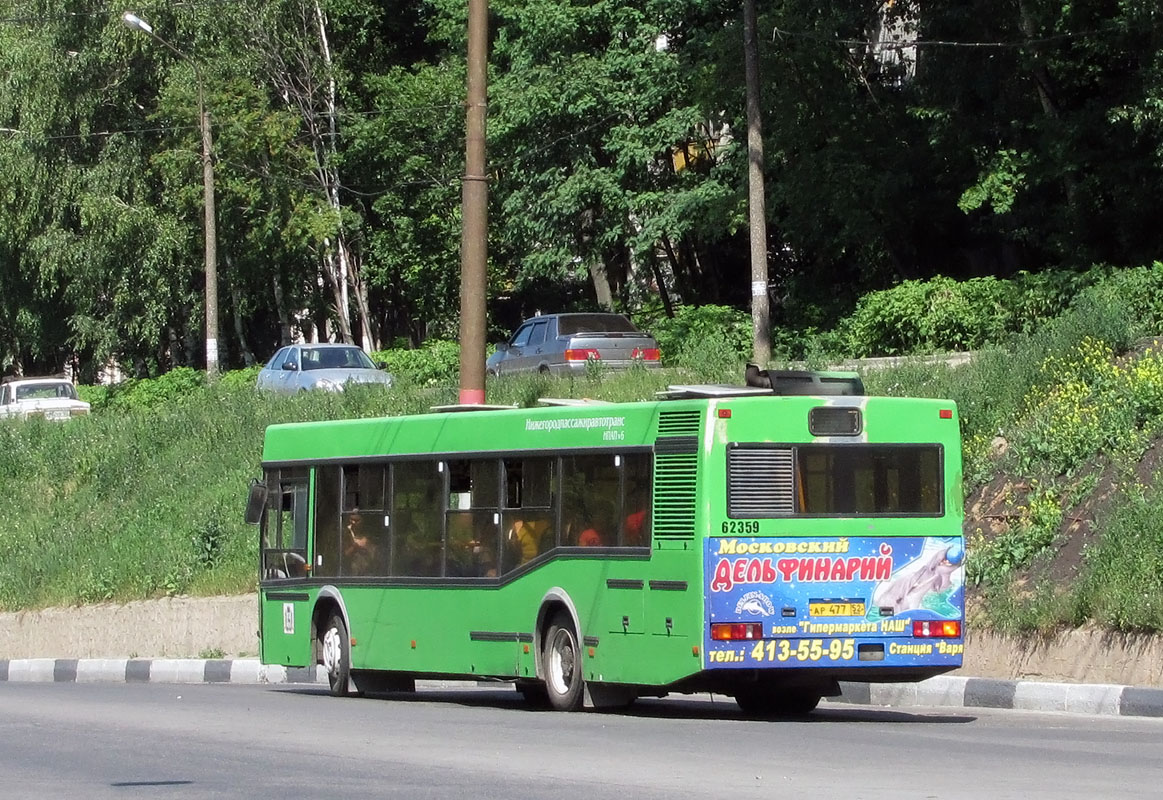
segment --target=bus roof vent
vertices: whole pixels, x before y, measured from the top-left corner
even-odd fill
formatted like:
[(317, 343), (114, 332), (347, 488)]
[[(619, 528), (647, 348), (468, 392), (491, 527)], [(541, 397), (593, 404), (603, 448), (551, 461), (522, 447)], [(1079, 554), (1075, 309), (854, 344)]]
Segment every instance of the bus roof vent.
[(747, 364), (746, 386), (721, 384), (671, 385), (664, 391), (655, 392), (658, 397), (669, 400), (698, 398), (705, 399), (719, 399), (754, 396), (863, 396), (865, 392), (861, 377), (856, 372), (827, 372), (796, 370), (760, 370), (755, 364)]
[(757, 365), (749, 363), (746, 367), (746, 386), (771, 390), (772, 394), (788, 396), (863, 396), (865, 392), (862, 380), (858, 374), (853, 372), (829, 372), (794, 370), (761, 370)]

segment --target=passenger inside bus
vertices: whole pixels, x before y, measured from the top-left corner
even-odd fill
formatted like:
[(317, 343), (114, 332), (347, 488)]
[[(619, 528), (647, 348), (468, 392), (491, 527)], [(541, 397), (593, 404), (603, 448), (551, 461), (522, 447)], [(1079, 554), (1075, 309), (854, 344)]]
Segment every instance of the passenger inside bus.
[(561, 544), (568, 546), (597, 547), (605, 544), (606, 540), (602, 532), (604, 527), (587, 518), (569, 520), (565, 525), (565, 535)]
[(344, 527), (343, 542), (343, 565), (345, 574), (358, 575), (368, 575), (375, 573), (375, 568), (377, 549), (376, 544), (365, 527), (362, 515), (357, 511), (347, 515)]
[(624, 545), (632, 547), (648, 546), (650, 534), (648, 516), (649, 494), (635, 483), (629, 483), (625, 500)]
[(586, 528), (579, 533), (578, 540), (578, 545), (588, 547), (601, 546), (603, 543), (603, 538), (599, 532), (594, 528)]
[(447, 577), (495, 577), (497, 573), (497, 527), (490, 513), (457, 511), (448, 513)]
[(551, 524), (548, 516), (538, 517), (517, 518), (513, 522), (507, 534), (507, 544), (517, 555), (518, 564), (526, 563), (549, 548), (543, 546), (550, 533)]

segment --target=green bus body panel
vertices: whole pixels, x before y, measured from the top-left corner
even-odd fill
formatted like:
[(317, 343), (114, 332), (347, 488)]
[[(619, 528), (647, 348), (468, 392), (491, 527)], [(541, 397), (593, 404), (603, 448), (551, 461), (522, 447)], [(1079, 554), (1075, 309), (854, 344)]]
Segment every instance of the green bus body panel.
[(316, 461), (373, 457), (486, 451), (630, 446), (652, 444), (652, 421), (658, 403), (614, 404), (604, 406), (505, 410), (275, 425), (267, 429), (263, 455), (264, 462)]
[[(940, 517), (788, 517), (759, 519), (746, 537), (960, 537), (962, 533), (961, 454), (957, 413), (952, 401), (902, 398), (741, 396), (592, 406), (482, 411), (270, 426), (265, 437), (263, 459), (266, 466), (445, 455), (655, 447), (656, 475), (659, 469), (660, 416), (685, 413), (697, 419), (695, 452), (697, 460), (693, 528), (684, 535), (656, 536), (648, 553), (588, 557), (571, 550), (514, 579), (477, 586), (372, 584), (336, 579), (281, 580), (260, 586), (262, 662), (302, 667), (312, 663), (312, 616), (324, 593), (338, 594), (349, 621), (353, 668), (514, 678), (535, 677), (538, 614), (546, 594), (555, 589), (571, 600), (581, 629), (586, 680), (664, 687), (708, 670), (702, 653), (709, 623), (704, 555), (708, 540), (736, 535), (725, 531), (727, 451), (730, 443), (928, 443), (941, 445), (944, 495)], [(829, 404), (862, 409), (863, 427), (858, 436), (813, 437), (807, 424), (809, 410)], [(655, 519), (661, 509), (656, 477)]]

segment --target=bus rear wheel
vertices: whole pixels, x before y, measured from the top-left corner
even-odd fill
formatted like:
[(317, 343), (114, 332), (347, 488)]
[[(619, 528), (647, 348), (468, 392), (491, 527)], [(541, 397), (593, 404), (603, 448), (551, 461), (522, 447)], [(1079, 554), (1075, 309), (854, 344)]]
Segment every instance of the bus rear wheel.
[(583, 685), (581, 655), (577, 636), (569, 616), (559, 612), (552, 620), (545, 638), (542, 653), (542, 667), (549, 703), (556, 711), (573, 711), (581, 708), (583, 696)]
[(822, 697), (820, 693), (809, 690), (785, 689), (765, 689), (740, 690), (735, 696), (736, 702), (746, 716), (758, 718), (800, 716), (807, 715), (817, 707)]
[(331, 612), (325, 625), (321, 641), (322, 662), (327, 674), (331, 696), (345, 696), (349, 694), (350, 670), (350, 638), (343, 618), (336, 612)]

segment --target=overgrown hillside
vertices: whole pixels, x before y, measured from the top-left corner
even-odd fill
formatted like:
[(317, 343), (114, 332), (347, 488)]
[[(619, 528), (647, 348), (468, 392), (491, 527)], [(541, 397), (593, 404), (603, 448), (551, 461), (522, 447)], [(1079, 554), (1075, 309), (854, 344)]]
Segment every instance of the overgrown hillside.
[(913, 365), (865, 376), (873, 393), (948, 396), (958, 402), (962, 415), (971, 608), (978, 622), (1003, 630), (1045, 630), (1094, 623), (1121, 631), (1160, 631), (1163, 627), (1163, 497), (1155, 487), (1163, 425), (1163, 346), (1149, 334), (1163, 330), (1163, 268), (1127, 271), (1084, 289), (1064, 313), (994, 346), (981, 349), (967, 366), (953, 368)]
[[(83, 393), (96, 404), (92, 415), (65, 423), (0, 421), (0, 551), (0, 610), (143, 598), (162, 595), (235, 593), (254, 590), (258, 556), (255, 530), (244, 525), (242, 517), (249, 481), (258, 475), (265, 426), (278, 422), (421, 413), (436, 405), (455, 402), (457, 391), (452, 383), (434, 386), (403, 379), (390, 391), (356, 386), (341, 394), (313, 393), (284, 399), (255, 392), (253, 370), (231, 373), (207, 388), (200, 373), (181, 368), (162, 377), (113, 390), (87, 390)], [(489, 402), (530, 404), (544, 396), (590, 396), (615, 400), (648, 397), (670, 382), (691, 380), (689, 373), (648, 373), (644, 368), (612, 377), (597, 371), (576, 382), (535, 377), (497, 382), (490, 390)]]
[[(1163, 347), (1147, 334), (1163, 331), (1163, 264), (1089, 279), (1072, 301), (1023, 318), (992, 300), (963, 304), (961, 316), (950, 315), (951, 298), (966, 295), (966, 284), (904, 285), (911, 305), (890, 292), (868, 297), (843, 326), (800, 345), (818, 367), (857, 352), (886, 352), (872, 331), (896, 332), (883, 310), (909, 308), (909, 323), (931, 334), (900, 349), (931, 351), (942, 335), (977, 336), (974, 318), (996, 326), (965, 367), (932, 366), (918, 359), (864, 375), (870, 393), (948, 397), (958, 402), (962, 415), (971, 609), (976, 621), (1004, 630), (1048, 629), (1094, 623), (1118, 630), (1163, 631), (1163, 496), (1155, 487), (1163, 434)], [(235, 593), (254, 589), (257, 555), (254, 531), (240, 522), (247, 484), (257, 474), (263, 428), (272, 422), (421, 412), (454, 399), (455, 346), (444, 344), (419, 352), (383, 354), (399, 377), (395, 388), (275, 399), (253, 392), (253, 370), (230, 373), (210, 388), (190, 369), (111, 389), (86, 388), (95, 413), (65, 424), (0, 423), (0, 546), (0, 608), (9, 609), (179, 594)], [(746, 321), (721, 309), (687, 310), (657, 331), (673, 364), (666, 371), (611, 374), (596, 368), (575, 381), (536, 377), (489, 382), (489, 402), (530, 404), (543, 395), (627, 400), (647, 398), (670, 382), (738, 381)]]

